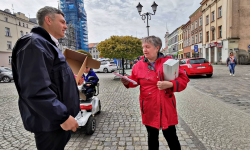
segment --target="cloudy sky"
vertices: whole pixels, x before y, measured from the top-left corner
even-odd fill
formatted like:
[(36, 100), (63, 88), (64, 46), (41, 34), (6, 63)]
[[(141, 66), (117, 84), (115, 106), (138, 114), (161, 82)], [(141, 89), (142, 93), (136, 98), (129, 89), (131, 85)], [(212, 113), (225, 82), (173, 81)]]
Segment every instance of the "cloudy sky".
[[(146, 22), (141, 19), (136, 8), (136, 7), (140, 1), (143, 6), (142, 13), (149, 12), (153, 13), (151, 6), (154, 0), (84, 0), (84, 6), (87, 13), (88, 23), (88, 27), (89, 43), (99, 42), (104, 40), (108, 38), (113, 35), (126, 36), (124, 35), (136, 36), (139, 38), (147, 36)], [(156, 13), (149, 21), (149, 25), (150, 27), (149, 31), (150, 35), (154, 35), (159, 37), (164, 41), (164, 36), (167, 30), (170, 32), (174, 31), (175, 29), (188, 21), (190, 16), (193, 12), (199, 8), (201, 0), (155, 0), (158, 6)], [(28, 17), (35, 18), (38, 9), (45, 6), (49, 6), (58, 7), (58, 0), (0, 0), (0, 9), (3, 10), (7, 8), (12, 11), (12, 5), (13, 3), (14, 12), (22, 12)]]

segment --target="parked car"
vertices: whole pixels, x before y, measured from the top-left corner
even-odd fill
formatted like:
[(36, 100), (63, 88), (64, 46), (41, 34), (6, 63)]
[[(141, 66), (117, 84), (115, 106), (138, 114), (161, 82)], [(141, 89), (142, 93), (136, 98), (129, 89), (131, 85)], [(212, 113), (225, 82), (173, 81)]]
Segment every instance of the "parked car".
[(180, 65), (185, 71), (188, 76), (197, 75), (206, 75), (208, 77), (212, 77), (213, 73), (213, 68), (212, 64), (208, 62), (205, 58), (187, 58), (189, 59), (184, 59), (180, 60)]
[(11, 80), (13, 80), (12, 70), (10, 68), (6, 67), (0, 67), (0, 81), (7, 82), (11, 82)]
[(101, 64), (99, 69), (93, 69), (93, 71), (98, 72), (102, 72), (106, 73), (116, 71), (117, 70), (117, 66), (114, 61), (101, 61)]

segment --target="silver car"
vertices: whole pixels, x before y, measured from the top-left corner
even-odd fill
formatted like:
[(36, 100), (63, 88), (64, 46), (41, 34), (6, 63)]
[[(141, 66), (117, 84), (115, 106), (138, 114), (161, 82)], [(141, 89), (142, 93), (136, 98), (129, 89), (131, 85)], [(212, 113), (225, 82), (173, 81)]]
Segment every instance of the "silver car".
[(10, 68), (6, 67), (0, 67), (0, 81), (7, 82), (11, 82), (11, 80), (13, 80), (12, 70)]

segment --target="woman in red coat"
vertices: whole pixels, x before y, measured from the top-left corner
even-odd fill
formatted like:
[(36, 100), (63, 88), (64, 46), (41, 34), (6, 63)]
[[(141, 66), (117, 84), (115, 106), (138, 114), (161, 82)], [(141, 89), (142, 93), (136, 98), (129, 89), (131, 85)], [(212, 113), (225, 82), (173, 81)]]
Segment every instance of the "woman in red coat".
[[(176, 107), (176, 100), (173, 92), (179, 92), (185, 89), (189, 80), (184, 71), (180, 66), (179, 71), (179, 76), (175, 80), (169, 81), (163, 81), (163, 63), (172, 57), (166, 57), (158, 51), (162, 48), (162, 42), (160, 38), (154, 36), (150, 36), (142, 39), (142, 44), (144, 56), (144, 59), (135, 64), (132, 70), (132, 74), (129, 78), (137, 82), (140, 87), (140, 96), (139, 98), (143, 124), (145, 125), (148, 133), (148, 146), (149, 150), (154, 150), (159, 149), (159, 129), (161, 128), (171, 150), (179, 150), (181, 149), (179, 141), (176, 132), (175, 126), (178, 122)], [(120, 79), (126, 88), (132, 88), (138, 86), (124, 79)], [(160, 77), (162, 80), (161, 82)]]

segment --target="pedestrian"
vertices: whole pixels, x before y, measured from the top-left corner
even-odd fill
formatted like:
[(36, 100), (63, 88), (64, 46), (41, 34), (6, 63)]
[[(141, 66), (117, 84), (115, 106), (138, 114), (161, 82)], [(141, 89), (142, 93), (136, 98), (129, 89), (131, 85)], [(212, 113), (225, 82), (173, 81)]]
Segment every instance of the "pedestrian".
[(237, 60), (235, 56), (234, 57), (233, 52), (230, 52), (230, 55), (227, 59), (227, 66), (229, 66), (230, 76), (232, 75), (235, 76), (235, 67), (237, 64)]
[[(85, 82), (92, 82), (92, 84), (88, 84), (84, 85), (84, 87), (86, 91), (86, 99), (87, 99), (91, 98), (92, 94), (91, 96), (91, 92), (93, 92), (95, 88), (95, 87), (97, 84), (99, 80), (99, 79), (96, 74), (91, 68), (87, 67), (86, 68), (83, 75), (81, 76), (83, 77)], [(89, 81), (89, 77), (94, 77), (95, 79), (91, 81)]]
[[(189, 80), (182, 68), (179, 68), (179, 76), (175, 80), (169, 81), (163, 81), (163, 63), (172, 57), (167, 57), (158, 51), (162, 48), (162, 42), (160, 38), (154, 36), (150, 36), (142, 39), (142, 48), (143, 46), (144, 59), (135, 64), (132, 70), (132, 74), (129, 78), (137, 82), (140, 87), (140, 97), (139, 97), (142, 119), (142, 121), (145, 126), (147, 130), (148, 136), (148, 150), (159, 150), (159, 129), (161, 128), (164, 136), (167, 141), (169, 146), (171, 150), (179, 150), (181, 149), (179, 141), (176, 132), (176, 127), (174, 126), (178, 124), (176, 105), (176, 100), (173, 92), (179, 92), (185, 89)], [(126, 88), (132, 88), (138, 86), (124, 79), (120, 79)]]
[(78, 125), (74, 117), (80, 112), (79, 93), (73, 73), (64, 56), (58, 48), (58, 39), (59, 39), (65, 36), (65, 30), (67, 29), (66, 22), (64, 18), (64, 15), (61, 10), (47, 6), (40, 9), (37, 13), (37, 18), (39, 26), (33, 28), (30, 33), (20, 38), (17, 42), (13, 50), (12, 57), (12, 67), (15, 84), (19, 97), (18, 103), (21, 116), (25, 129), (33, 133), (34, 133), (36, 145), (38, 150), (63, 150), (71, 136), (71, 131), (77, 131)]

